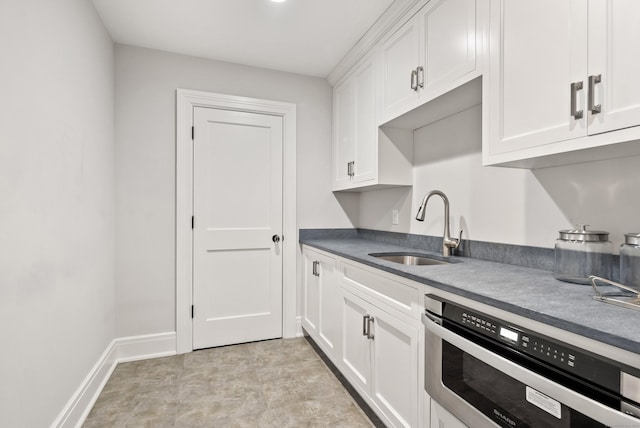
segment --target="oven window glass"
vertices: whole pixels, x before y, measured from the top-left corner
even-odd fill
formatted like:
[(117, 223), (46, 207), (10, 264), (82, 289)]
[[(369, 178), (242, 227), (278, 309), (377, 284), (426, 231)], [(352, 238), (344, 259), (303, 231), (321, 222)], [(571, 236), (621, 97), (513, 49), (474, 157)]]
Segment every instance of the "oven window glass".
[[(557, 402), (531, 389), (527, 390), (527, 386), (443, 340), (442, 345), (442, 383), (499, 425), (504, 427), (513, 428), (533, 427), (538, 428), (579, 428), (604, 427), (606, 426), (585, 416), (568, 407)], [(537, 405), (530, 403), (535, 401)], [(540, 408), (545, 406), (547, 410)]]

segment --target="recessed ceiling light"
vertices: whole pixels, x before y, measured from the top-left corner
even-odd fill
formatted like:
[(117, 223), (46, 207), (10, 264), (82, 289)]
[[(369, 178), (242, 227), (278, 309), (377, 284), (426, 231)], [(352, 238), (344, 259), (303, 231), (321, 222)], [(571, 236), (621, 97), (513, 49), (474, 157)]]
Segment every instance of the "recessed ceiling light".
[(277, 3), (281, 3), (287, 1), (285, 0), (271, 0), (272, 2)]

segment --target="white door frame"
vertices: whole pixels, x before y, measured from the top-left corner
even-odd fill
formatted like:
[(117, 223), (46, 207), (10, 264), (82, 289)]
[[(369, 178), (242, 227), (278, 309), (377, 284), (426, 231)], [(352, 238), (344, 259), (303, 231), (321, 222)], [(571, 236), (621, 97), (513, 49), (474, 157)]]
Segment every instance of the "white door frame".
[(176, 349), (178, 354), (187, 353), (193, 351), (192, 338), (192, 320), (191, 316), (193, 276), (193, 237), (191, 225), (191, 219), (193, 207), (193, 152), (192, 129), (194, 107), (215, 108), (281, 116), (283, 120), (283, 250), (283, 337), (295, 337), (297, 328), (296, 311), (296, 261), (298, 241), (296, 215), (296, 104), (190, 90), (177, 89), (176, 98)]

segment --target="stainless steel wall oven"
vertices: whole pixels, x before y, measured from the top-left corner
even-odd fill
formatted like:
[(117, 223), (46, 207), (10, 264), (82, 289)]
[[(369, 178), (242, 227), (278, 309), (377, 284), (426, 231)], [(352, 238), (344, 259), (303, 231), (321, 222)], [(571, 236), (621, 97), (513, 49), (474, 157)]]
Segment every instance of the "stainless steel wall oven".
[(425, 388), (430, 396), (470, 427), (504, 427), (511, 428), (534, 427), (565, 428), (614, 427), (640, 427), (640, 370), (594, 354), (588, 351), (543, 335), (526, 327), (512, 324), (432, 295), (426, 295), (425, 301), (426, 310), (423, 316), (426, 337), (425, 346)]

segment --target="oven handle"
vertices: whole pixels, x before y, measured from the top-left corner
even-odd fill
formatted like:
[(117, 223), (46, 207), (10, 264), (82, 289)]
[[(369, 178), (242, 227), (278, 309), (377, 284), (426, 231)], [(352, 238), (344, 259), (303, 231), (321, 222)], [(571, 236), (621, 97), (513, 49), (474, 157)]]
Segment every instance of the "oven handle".
[[(636, 417), (630, 416), (582, 395), (533, 372), (462, 337), (436, 323), (423, 313), (422, 321), (426, 328), (426, 333), (446, 341), (487, 364), (528, 386), (595, 420), (610, 426), (633, 426), (638, 424), (639, 413), (635, 413)], [(438, 388), (446, 388), (440, 380), (432, 379), (431, 382), (427, 381), (428, 393), (434, 398), (440, 395), (435, 391), (428, 390)], [(429, 349), (427, 349), (426, 361), (433, 360), (434, 355), (429, 355)], [(439, 354), (438, 359), (443, 358)]]
[(432, 314), (428, 312), (424, 312), (423, 315), (423, 317), (425, 317), (429, 319), (431, 321), (439, 325), (442, 325), (442, 320), (439, 316), (435, 315)]

